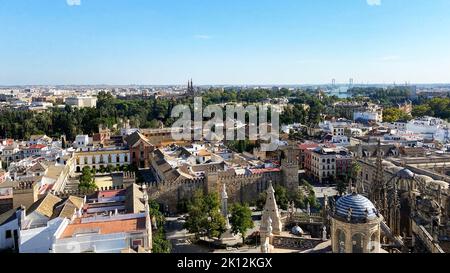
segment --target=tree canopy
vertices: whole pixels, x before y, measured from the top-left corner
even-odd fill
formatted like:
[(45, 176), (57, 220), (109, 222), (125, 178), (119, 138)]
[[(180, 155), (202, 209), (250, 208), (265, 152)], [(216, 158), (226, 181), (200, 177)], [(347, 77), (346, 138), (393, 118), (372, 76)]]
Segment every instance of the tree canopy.
[(242, 235), (243, 243), (245, 243), (245, 239), (247, 230), (253, 228), (254, 224), (252, 218), (252, 212), (247, 204), (242, 205), (237, 203), (238, 204), (234, 204), (231, 208), (231, 215), (230, 219), (231, 229), (234, 235), (239, 233)]
[(409, 121), (412, 117), (410, 114), (406, 113), (400, 109), (398, 108), (388, 108), (383, 111), (383, 121), (386, 122), (392, 122), (405, 121)]
[(89, 167), (84, 167), (82, 171), (82, 173), (79, 178), (79, 186), (78, 186), (80, 190), (90, 191), (91, 190), (95, 190), (98, 188), (96, 184), (95, 183), (93, 172)]
[(210, 237), (220, 237), (226, 230), (226, 222), (225, 218), (221, 215), (220, 210), (220, 206), (219, 197), (217, 193), (213, 193), (206, 195), (203, 194), (203, 191), (199, 190), (200, 191), (196, 191), (193, 197), (187, 205), (188, 209), (188, 216), (184, 226), (188, 229), (190, 233), (194, 233), (198, 239), (202, 235), (206, 235)]

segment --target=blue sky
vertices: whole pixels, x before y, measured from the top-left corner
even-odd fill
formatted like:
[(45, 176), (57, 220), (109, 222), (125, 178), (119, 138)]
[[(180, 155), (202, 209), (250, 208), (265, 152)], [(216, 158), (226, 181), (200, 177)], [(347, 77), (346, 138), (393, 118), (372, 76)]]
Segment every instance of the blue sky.
[(348, 82), (349, 77), (360, 83), (405, 83), (450, 82), (450, 1), (446, 0), (0, 0), (0, 85), (31, 84), (179, 84), (192, 77), (197, 84), (296, 84), (329, 83), (333, 77), (339, 82)]

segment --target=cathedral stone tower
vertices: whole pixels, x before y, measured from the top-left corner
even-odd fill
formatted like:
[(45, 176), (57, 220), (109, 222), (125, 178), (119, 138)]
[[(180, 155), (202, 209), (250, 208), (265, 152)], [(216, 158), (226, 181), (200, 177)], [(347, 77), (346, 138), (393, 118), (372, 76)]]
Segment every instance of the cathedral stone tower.
[(188, 82), (187, 94), (190, 96), (195, 96), (196, 94), (192, 79), (189, 81)]
[(290, 146), (285, 149), (282, 152), (281, 162), (282, 178), (283, 179), (282, 184), (290, 191), (297, 191), (299, 184), (299, 178), (298, 171), (299, 171), (297, 155), (298, 155), (298, 150), (295, 146)]

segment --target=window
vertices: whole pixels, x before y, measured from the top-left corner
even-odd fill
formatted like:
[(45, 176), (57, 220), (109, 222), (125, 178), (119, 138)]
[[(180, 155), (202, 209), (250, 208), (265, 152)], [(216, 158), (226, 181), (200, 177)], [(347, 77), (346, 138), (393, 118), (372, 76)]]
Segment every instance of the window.
[(5, 238), (8, 239), (12, 238), (12, 231), (10, 230), (6, 230), (5, 234)]
[(341, 230), (338, 229), (336, 232), (336, 237), (338, 238), (336, 247), (338, 251), (338, 253), (344, 253), (346, 252), (345, 248), (345, 244), (346, 238), (345, 233)]
[(363, 253), (364, 251), (364, 244), (363, 235), (361, 234), (356, 234), (352, 237), (353, 253)]

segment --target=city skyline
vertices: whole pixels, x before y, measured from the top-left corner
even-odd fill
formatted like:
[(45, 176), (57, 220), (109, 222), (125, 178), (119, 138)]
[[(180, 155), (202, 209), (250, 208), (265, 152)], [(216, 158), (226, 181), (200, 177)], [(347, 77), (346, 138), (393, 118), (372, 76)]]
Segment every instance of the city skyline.
[(446, 73), (450, 67), (450, 57), (447, 53), (450, 41), (450, 20), (447, 14), (450, 3), (444, 0), (426, 1), (376, 0), (326, 1), (238, 1), (202, 1), (198, 0), (180, 1), (100, 1), (84, 0), (32, 1), (21, 0), (17, 1), (0, 1), (0, 16), (3, 26), (0, 30), (0, 36), (6, 39), (0, 45), (0, 85), (174, 85), (185, 84), (188, 78), (194, 78), (196, 85), (310, 85), (331, 83), (333, 78), (339, 83), (347, 83), (351, 77), (358, 84), (449, 83)]

